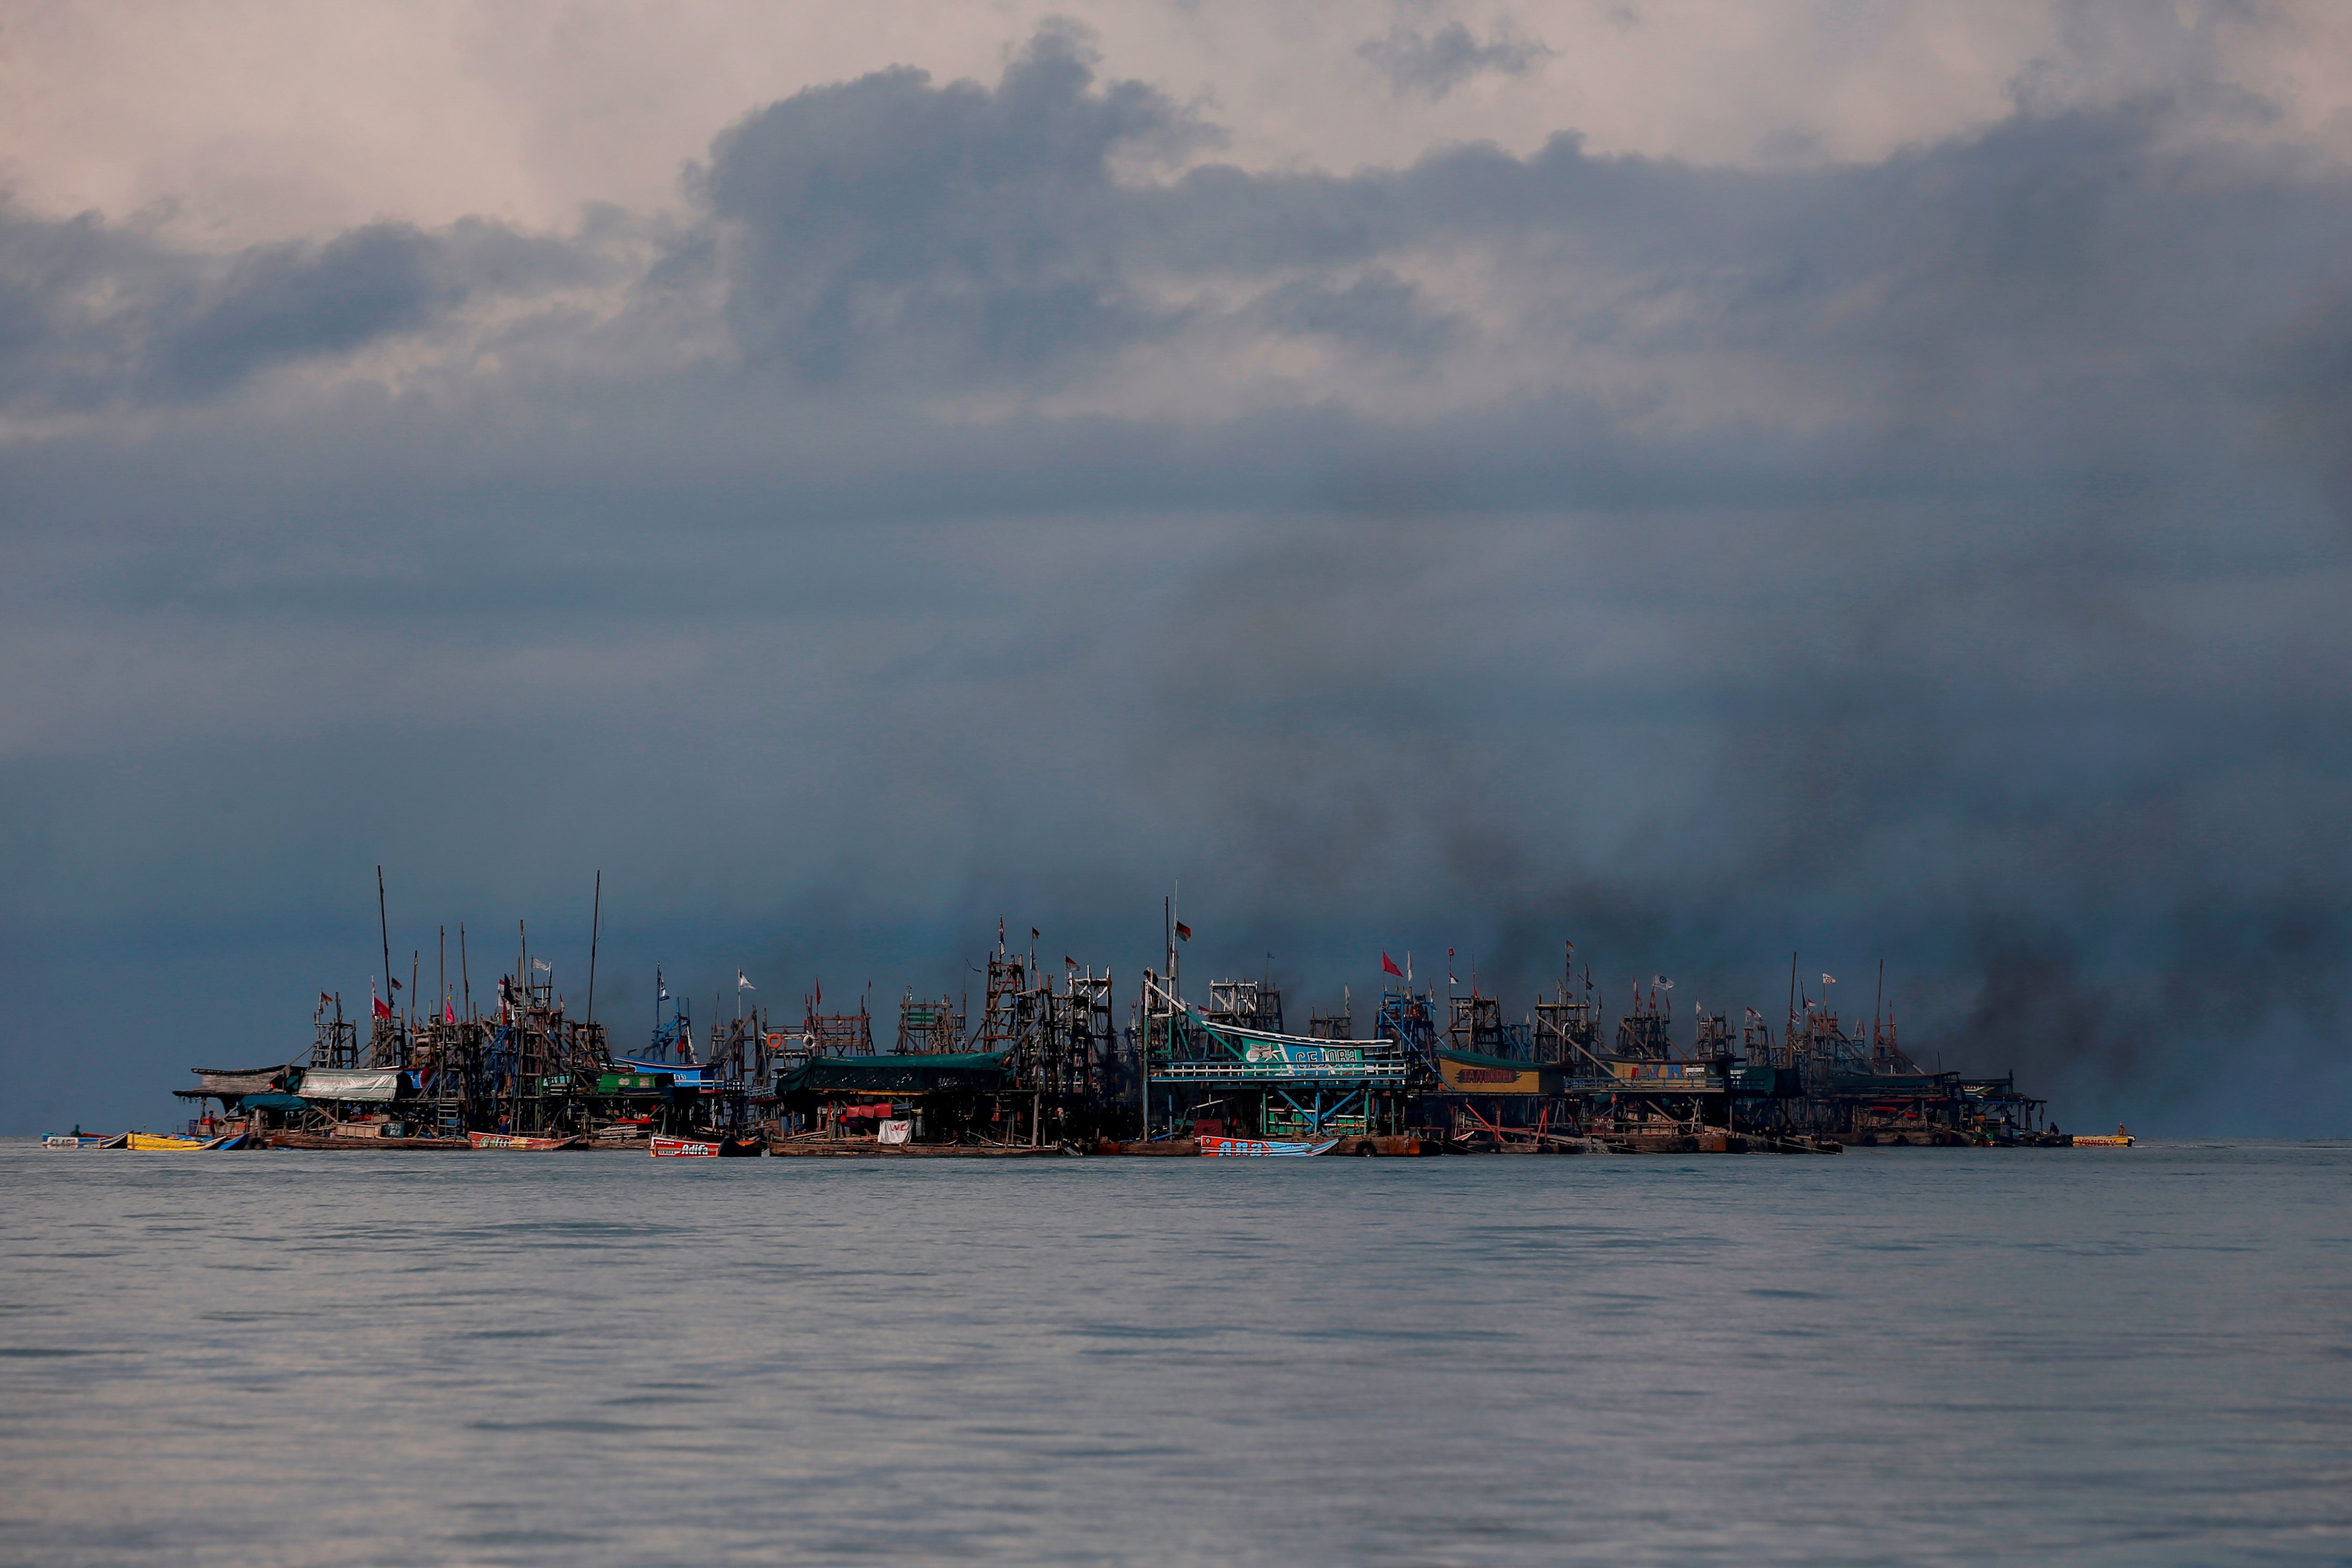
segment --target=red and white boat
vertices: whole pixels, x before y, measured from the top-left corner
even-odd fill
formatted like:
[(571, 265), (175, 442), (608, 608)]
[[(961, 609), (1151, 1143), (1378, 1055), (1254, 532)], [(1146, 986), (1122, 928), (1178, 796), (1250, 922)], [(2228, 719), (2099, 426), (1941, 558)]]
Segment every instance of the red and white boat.
[(768, 1151), (764, 1139), (757, 1136), (699, 1138), (682, 1138), (666, 1135), (656, 1135), (648, 1139), (650, 1156), (657, 1158), (740, 1157), (764, 1155)]
[(570, 1147), (578, 1141), (574, 1136), (551, 1137), (482, 1132), (467, 1133), (468, 1141), (475, 1149), (517, 1152), (546, 1152)]

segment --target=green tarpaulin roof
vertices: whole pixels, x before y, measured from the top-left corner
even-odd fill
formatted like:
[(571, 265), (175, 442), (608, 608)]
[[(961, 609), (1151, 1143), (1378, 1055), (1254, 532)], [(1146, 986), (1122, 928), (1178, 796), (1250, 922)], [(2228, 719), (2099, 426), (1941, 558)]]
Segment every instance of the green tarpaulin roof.
[(990, 1053), (884, 1054), (871, 1056), (815, 1058), (780, 1076), (775, 1088), (779, 1094), (820, 1093), (919, 1094), (941, 1091), (992, 1092), (1006, 1087), (1010, 1078), (1006, 1052)]

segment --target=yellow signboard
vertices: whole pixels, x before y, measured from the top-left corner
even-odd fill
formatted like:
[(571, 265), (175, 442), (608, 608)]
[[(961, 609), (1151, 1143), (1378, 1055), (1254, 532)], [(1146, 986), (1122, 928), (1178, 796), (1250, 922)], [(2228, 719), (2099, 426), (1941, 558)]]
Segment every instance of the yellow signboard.
[(1465, 1061), (1441, 1052), (1438, 1062), (1441, 1080), (1452, 1092), (1475, 1094), (1536, 1095), (1558, 1092), (1557, 1082), (1547, 1082), (1548, 1075), (1540, 1064), (1499, 1061), (1494, 1059)]

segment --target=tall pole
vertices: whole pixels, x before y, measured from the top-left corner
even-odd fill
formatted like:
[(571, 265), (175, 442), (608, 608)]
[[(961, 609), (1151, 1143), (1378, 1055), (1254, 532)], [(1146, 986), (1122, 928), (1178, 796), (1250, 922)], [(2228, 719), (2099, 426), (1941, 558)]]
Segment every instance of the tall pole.
[(461, 982), (467, 1005), (466, 1012), (468, 1022), (474, 1020), (470, 1000), (469, 971), (467, 957), (467, 942), (465, 925), (461, 920), (460, 925), (461, 946)]
[(382, 865), (377, 866), (379, 887), (380, 936), (382, 943), (383, 974), (386, 983), (386, 999), (388, 1005), (394, 988), (389, 965), (388, 925), (385, 912), (384, 884)]
[(531, 990), (528, 967), (527, 930), (524, 921), (518, 919), (519, 954), (515, 985), (522, 988), (521, 995), (514, 999), (516, 1009), (513, 1016), (511, 1039), (513, 1054), (510, 1080), (509, 1132), (519, 1134), (523, 1133), (520, 1104)]
[(1798, 951), (1792, 950), (1786, 1034), (1783, 1046), (1792, 1050), (1796, 1023), (1797, 990), (1797, 971)]
[(593, 1020), (593, 1000), (598, 935), (601, 916), (601, 868), (596, 872), (592, 913), (592, 943), (585, 1022), (592, 1027)]

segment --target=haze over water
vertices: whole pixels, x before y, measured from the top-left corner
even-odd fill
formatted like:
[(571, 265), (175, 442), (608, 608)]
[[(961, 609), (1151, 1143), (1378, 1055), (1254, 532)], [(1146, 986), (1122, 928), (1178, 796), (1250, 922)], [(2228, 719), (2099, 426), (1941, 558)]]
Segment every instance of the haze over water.
[(1439, 1162), (1058, 1160), (1012, 1165), (731, 1161), (674, 1166), (626, 1156), (0, 1155), (12, 1189), (0, 1333), (8, 1555), (51, 1563), (635, 1563), (807, 1561), (1533, 1563), (1937, 1562), (2027, 1554), (2069, 1563), (2342, 1562), (2352, 1551), (2352, 1145), (2336, 1142), (2070, 1151), (1855, 1151), (1838, 1158), (1471, 1158)]

